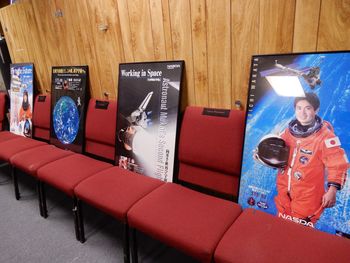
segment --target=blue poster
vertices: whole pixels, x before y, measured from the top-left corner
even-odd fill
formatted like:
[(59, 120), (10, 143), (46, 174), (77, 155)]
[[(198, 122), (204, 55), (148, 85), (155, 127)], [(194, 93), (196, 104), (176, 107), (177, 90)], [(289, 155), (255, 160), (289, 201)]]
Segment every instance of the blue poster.
[(28, 137), (32, 137), (32, 123), (33, 101), (33, 89), (34, 69), (33, 64), (11, 64), (10, 69), (11, 78), (10, 87), (10, 131), (15, 134)]
[(350, 237), (350, 186), (348, 157), (350, 153), (350, 52), (330, 52), (328, 53), (312, 53), (281, 55), (271, 55), (253, 56), (252, 60), (244, 146), (239, 201), (243, 208), (251, 207), (303, 225), (341, 236)]

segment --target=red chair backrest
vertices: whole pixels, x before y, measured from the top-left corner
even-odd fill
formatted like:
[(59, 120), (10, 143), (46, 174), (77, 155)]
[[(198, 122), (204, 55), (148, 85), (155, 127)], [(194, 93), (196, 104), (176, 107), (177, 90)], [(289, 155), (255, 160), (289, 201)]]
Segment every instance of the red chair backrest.
[(0, 131), (2, 131), (3, 127), (3, 122), (5, 118), (5, 114), (6, 110), (5, 112), (6, 97), (6, 93), (0, 93)]
[[(185, 182), (222, 194), (231, 198), (236, 198), (238, 194), (239, 179), (240, 175), (244, 130), (245, 116), (243, 111), (231, 110), (223, 110), (206, 109), (199, 107), (187, 107), (183, 118), (180, 136), (179, 151), (179, 180)], [(220, 113), (227, 113), (228, 116), (224, 116)]]
[(50, 122), (51, 102), (51, 98), (49, 94), (45, 95), (37, 95), (34, 102), (33, 119), (32, 118), (34, 130), (33, 128), (33, 137), (49, 141), (50, 137)]
[[(116, 126), (116, 122), (117, 106), (116, 101), (101, 101), (94, 99), (90, 99), (88, 107), (86, 120), (85, 147), (85, 152), (98, 156), (111, 160), (114, 160), (115, 156), (115, 146)], [(107, 106), (104, 110), (103, 105)]]

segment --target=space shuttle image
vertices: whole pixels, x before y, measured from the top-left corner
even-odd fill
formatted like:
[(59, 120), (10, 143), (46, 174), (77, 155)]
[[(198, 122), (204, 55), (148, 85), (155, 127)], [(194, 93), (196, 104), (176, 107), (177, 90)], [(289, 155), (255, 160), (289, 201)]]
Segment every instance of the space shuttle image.
[(126, 118), (128, 120), (131, 125), (136, 125), (145, 128), (147, 127), (147, 115), (145, 111), (152, 97), (153, 93), (154, 92), (149, 92), (144, 99), (137, 109), (130, 114), (131, 115)]

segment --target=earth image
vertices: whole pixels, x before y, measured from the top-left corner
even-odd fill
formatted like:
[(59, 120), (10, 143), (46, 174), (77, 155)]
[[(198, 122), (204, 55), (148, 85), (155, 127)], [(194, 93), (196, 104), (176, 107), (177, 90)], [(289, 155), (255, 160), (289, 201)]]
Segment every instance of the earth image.
[(75, 139), (78, 133), (79, 127), (79, 112), (75, 103), (71, 97), (64, 96), (59, 99), (54, 108), (53, 113), (53, 121), (54, 131), (57, 137), (61, 143), (66, 144), (71, 144)]

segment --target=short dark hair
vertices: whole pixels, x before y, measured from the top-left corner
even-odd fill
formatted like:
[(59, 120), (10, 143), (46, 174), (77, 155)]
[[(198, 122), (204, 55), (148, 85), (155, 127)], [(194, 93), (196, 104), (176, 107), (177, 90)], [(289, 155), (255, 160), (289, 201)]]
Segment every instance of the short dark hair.
[(309, 93), (305, 93), (305, 97), (296, 97), (294, 101), (294, 109), (299, 101), (305, 100), (309, 102), (313, 107), (315, 111), (320, 108), (320, 101), (317, 95), (317, 94), (310, 92)]

